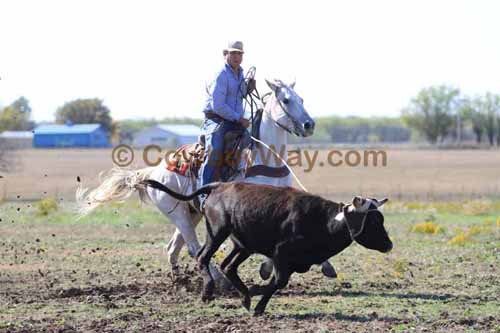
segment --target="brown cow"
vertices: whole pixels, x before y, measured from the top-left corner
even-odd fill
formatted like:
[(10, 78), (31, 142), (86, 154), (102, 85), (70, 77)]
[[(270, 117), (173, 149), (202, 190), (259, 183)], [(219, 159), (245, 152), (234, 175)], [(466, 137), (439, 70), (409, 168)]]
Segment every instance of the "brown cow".
[[(231, 282), (243, 295), (243, 306), (250, 310), (251, 296), (261, 294), (262, 298), (256, 306), (254, 314), (259, 315), (263, 313), (270, 298), (277, 290), (286, 286), (293, 272), (304, 273), (314, 264), (318, 264), (339, 253), (355, 241), (364, 247), (382, 252), (389, 252), (393, 246), (383, 225), (384, 218), (378, 207), (385, 203), (388, 199), (380, 200), (355, 197), (350, 205), (339, 204), (305, 192), (290, 188), (244, 183), (214, 183), (206, 185), (190, 195), (184, 195), (174, 192), (156, 181), (148, 180), (143, 183), (166, 192), (180, 200), (189, 200), (202, 193), (209, 194), (205, 204), (205, 213), (207, 231), (206, 242), (198, 254), (198, 264), (204, 279), (203, 301), (210, 301), (213, 297), (214, 282), (208, 268), (210, 259), (226, 239), (230, 236), (234, 244), (234, 248), (221, 264), (221, 268)], [(254, 253), (258, 253), (272, 259), (274, 266), (274, 275), (269, 284), (265, 286), (254, 286), (248, 289), (237, 275), (238, 266)]]

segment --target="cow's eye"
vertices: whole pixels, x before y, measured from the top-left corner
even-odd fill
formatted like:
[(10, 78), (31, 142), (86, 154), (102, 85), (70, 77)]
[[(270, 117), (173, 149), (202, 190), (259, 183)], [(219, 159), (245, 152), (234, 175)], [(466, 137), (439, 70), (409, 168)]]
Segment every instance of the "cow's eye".
[(283, 101), (284, 104), (288, 104), (289, 103), (289, 99), (288, 98), (284, 98)]

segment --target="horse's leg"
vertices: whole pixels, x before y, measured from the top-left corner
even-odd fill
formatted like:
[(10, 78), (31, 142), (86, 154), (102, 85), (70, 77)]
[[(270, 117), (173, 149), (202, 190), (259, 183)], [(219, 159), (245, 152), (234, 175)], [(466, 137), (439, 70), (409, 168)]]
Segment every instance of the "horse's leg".
[[(168, 215), (171, 220), (176, 226), (181, 236), (187, 245), (189, 255), (195, 259), (201, 247), (196, 234), (195, 229), (196, 224), (192, 221), (188, 206), (185, 202), (181, 202), (173, 212)], [(217, 281), (221, 280), (225, 281), (224, 277), (220, 271), (210, 262), (209, 268), (213, 278)], [(163, 211), (161, 207), (158, 208)]]
[(178, 256), (182, 248), (185, 243), (179, 230), (176, 227), (176, 229), (170, 240), (166, 246), (165, 245), (165, 250), (171, 269), (174, 274), (178, 272)]
[[(148, 187), (147, 192), (148, 196), (161, 212), (173, 222), (177, 229), (167, 247), (169, 255), (171, 252), (170, 262), (174, 264), (173, 268), (177, 262), (178, 255), (183, 245), (187, 243), (189, 255), (194, 258), (201, 246), (198, 241), (195, 231), (195, 227), (201, 219), (201, 214), (192, 213), (189, 208), (187, 202), (180, 202), (164, 192)], [(153, 171), (149, 178), (157, 181), (168, 186), (175, 191), (179, 192), (183, 192), (183, 187), (187, 185), (179, 183), (179, 176), (167, 170), (162, 163)], [(220, 279), (225, 280), (220, 272), (211, 263), (210, 268), (216, 281)], [(186, 188), (191, 188), (189, 182)]]
[[(176, 272), (178, 269), (178, 256), (181, 250), (185, 243), (185, 242), (180, 231), (176, 227), (176, 230), (172, 236), (168, 244), (166, 245), (165, 250), (170, 264), (172, 268), (172, 271)], [(201, 219), (202, 215), (197, 212), (190, 211), (190, 214), (193, 225), (196, 227)]]

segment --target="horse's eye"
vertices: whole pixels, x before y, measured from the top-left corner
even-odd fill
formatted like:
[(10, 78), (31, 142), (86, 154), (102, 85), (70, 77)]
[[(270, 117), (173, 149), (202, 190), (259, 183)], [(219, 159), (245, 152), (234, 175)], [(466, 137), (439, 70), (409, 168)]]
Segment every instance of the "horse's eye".
[(288, 104), (289, 103), (289, 99), (288, 98), (284, 98), (283, 101), (284, 104)]

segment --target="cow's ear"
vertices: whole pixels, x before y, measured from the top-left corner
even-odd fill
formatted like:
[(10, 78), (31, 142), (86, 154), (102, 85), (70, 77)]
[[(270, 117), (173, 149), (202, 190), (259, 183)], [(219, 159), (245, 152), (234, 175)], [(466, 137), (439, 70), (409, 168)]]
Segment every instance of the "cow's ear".
[(359, 196), (354, 196), (352, 200), (352, 204), (356, 210), (362, 206), (363, 204), (363, 198), (362, 198)]
[(360, 214), (349, 210), (349, 206), (345, 206), (347, 207), (344, 207), (344, 215), (346, 223), (352, 238), (354, 238), (361, 234), (363, 230), (364, 226), (364, 214)]
[(377, 200), (377, 206), (380, 207), (386, 203), (386, 201), (387, 203), (389, 199), (387, 198), (385, 198), (381, 200)]

